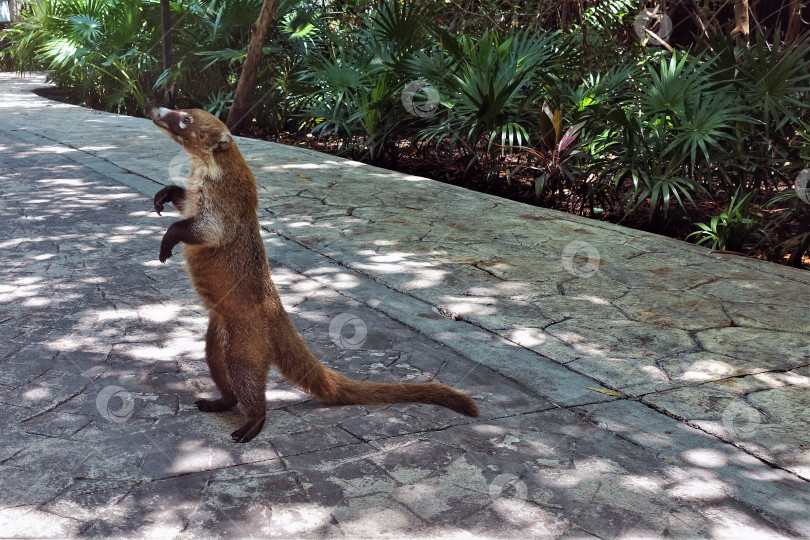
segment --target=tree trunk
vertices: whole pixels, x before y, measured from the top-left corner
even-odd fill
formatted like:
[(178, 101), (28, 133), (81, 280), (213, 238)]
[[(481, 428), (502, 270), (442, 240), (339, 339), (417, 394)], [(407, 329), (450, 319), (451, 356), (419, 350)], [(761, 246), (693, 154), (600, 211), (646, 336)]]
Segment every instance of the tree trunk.
[(229, 111), (226, 125), (231, 132), (237, 132), (243, 124), (255, 106), (249, 107), (249, 102), (253, 89), (262, 53), (262, 49), (267, 35), (274, 20), (279, 0), (264, 0), (258, 19), (252, 26), (252, 33), (247, 54), (237, 86), (232, 106)]
[[(163, 52), (162, 57), (164, 70), (168, 70), (172, 64), (172, 45), (171, 34), (172, 28), (171, 23), (170, 0), (161, 0), (162, 43), (163, 47)], [(174, 85), (172, 82), (166, 91), (165, 100), (166, 106), (171, 109), (174, 108)]]
[(732, 36), (739, 36), (741, 40), (747, 43), (749, 35), (749, 7), (748, 0), (734, 0), (734, 8), (735, 26), (731, 33)]

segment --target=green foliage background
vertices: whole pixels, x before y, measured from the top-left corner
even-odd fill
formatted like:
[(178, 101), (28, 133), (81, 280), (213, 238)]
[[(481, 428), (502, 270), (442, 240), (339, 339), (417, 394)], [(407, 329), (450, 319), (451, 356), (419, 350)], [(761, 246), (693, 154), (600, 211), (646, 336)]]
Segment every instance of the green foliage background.
[[(750, 44), (724, 36), (713, 36), (711, 43), (695, 40), (673, 51), (641, 46), (632, 31), (637, 3), (626, 0), (595, 2), (574, 17), (554, 1), (503, 5), (490, 1), (463, 6), (456, 2), (280, 1), (275, 27), (268, 37), (254, 95), (256, 101), (254, 129), (273, 134), (305, 130), (336, 145), (337, 152), (395, 168), (404, 154), (439, 164), (449, 180), (467, 179), (494, 190), (529, 189), (538, 204), (693, 239), (716, 249), (729, 249), (799, 265), (810, 247), (810, 208), (794, 185), (810, 154), (808, 109), (810, 41), (784, 45), (778, 29), (752, 37)], [(172, 0), (173, 65), (166, 71), (161, 66), (160, 0), (29, 0), (21, 21), (1, 34), (7, 47), (0, 52), (18, 71), (46, 69), (63, 90), (91, 106), (137, 115), (148, 97), (173, 87), (179, 107), (202, 107), (222, 117), (227, 114), (261, 0)], [(401, 104), (402, 88), (416, 79), (437, 89), (440, 101), (430, 115), (413, 115)]]

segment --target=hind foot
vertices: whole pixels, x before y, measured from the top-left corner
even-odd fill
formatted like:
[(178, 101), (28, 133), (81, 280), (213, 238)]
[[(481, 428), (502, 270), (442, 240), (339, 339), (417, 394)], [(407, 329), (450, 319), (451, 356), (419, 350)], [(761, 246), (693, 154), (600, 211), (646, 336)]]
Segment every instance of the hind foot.
[(222, 412), (230, 410), (237, 404), (236, 400), (230, 401), (226, 401), (223, 397), (215, 400), (198, 399), (194, 402), (198, 409), (203, 412)]
[(245, 424), (231, 434), (233, 441), (239, 443), (246, 443), (253, 439), (262, 429), (265, 422), (265, 417), (262, 417), (257, 420), (250, 420)]

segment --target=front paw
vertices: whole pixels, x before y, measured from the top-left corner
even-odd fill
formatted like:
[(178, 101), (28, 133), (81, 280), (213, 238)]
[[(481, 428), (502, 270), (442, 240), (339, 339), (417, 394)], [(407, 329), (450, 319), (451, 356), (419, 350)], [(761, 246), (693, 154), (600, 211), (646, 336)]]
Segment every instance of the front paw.
[(162, 241), (159, 255), (159, 259), (161, 263), (165, 263), (167, 259), (172, 256), (172, 247), (173, 247), (170, 243), (166, 242), (164, 237), (163, 243)]
[(161, 216), (161, 213), (164, 209), (164, 203), (169, 202), (171, 198), (170, 195), (170, 190), (171, 186), (168, 186), (161, 189), (154, 197), (154, 208), (157, 214)]
[(184, 194), (184, 190), (182, 187), (175, 185), (171, 185), (165, 187), (158, 191), (154, 197), (154, 209), (159, 216), (164, 209), (164, 203), (173, 203), (176, 208), (182, 200)]

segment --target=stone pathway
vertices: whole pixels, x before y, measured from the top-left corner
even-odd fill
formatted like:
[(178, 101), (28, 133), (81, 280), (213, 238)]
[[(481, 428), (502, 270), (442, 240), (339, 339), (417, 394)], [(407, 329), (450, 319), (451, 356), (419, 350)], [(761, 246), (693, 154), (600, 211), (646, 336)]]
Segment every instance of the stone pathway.
[(182, 150), (145, 120), (111, 115), (47, 101), (31, 93), (44, 79), (0, 74), (0, 449), (0, 537), (26, 537), (95, 535), (204, 537), (377, 536), (674, 537), (810, 536), (810, 273), (717, 254), (685, 243), (491, 197), (297, 148), (240, 138), (239, 145), (260, 182), (260, 217), (276, 283), (297, 327), (326, 365), (354, 377), (377, 381), (441, 381), (471, 393), (483, 411), (474, 421), (431, 406), (333, 407), (316, 402), (272, 375), (266, 429), (249, 445), (233, 445), (227, 435), (242, 421), (239, 412), (211, 416), (197, 412), (193, 400), (215, 394), (203, 358), (204, 312), (193, 294), (179, 254), (163, 266), (157, 260), (159, 240), (176, 215), (151, 213), (151, 196), (188, 167)]

